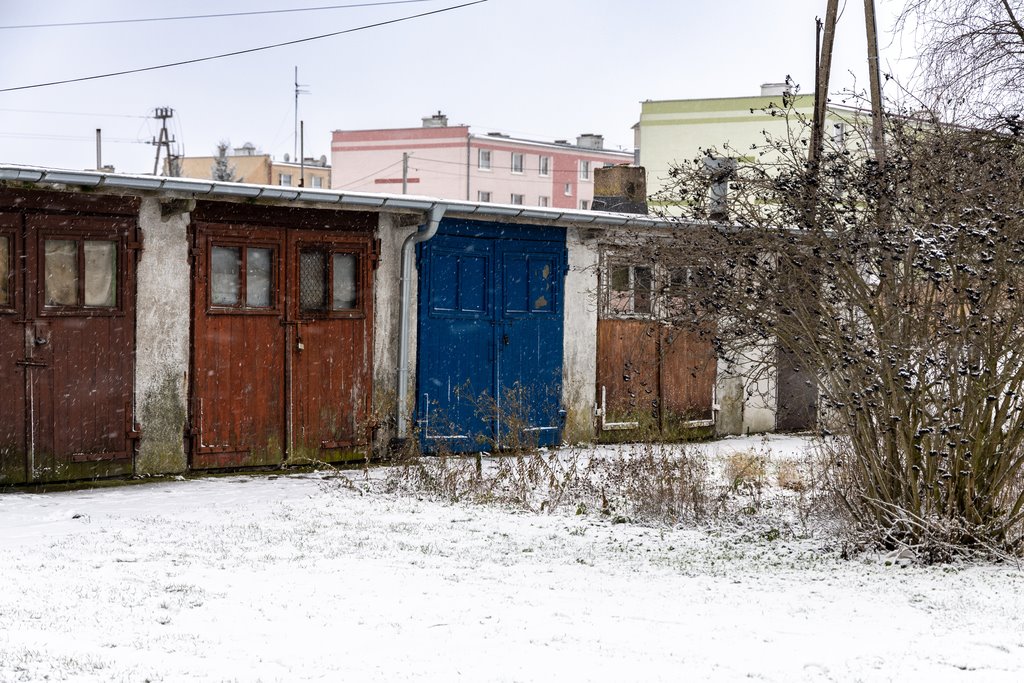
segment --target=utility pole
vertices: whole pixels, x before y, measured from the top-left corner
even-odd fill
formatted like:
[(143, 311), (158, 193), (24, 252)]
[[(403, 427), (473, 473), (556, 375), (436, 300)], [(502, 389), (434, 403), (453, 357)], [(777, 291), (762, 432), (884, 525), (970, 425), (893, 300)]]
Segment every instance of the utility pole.
[(870, 95), (872, 112), (872, 133), (871, 140), (877, 162), (880, 168), (885, 162), (885, 146), (883, 130), (883, 109), (882, 105), (876, 20), (874, 0), (865, 0), (864, 4), (865, 12), (865, 25), (867, 36), (867, 41)]
[(97, 127), (96, 131), (96, 171), (103, 171), (102, 160), (102, 146), (101, 129)]
[(305, 89), (307, 85), (298, 83), (298, 67), (294, 66), (294, 126), (295, 132), (294, 136), (293, 155), (298, 157), (299, 153), (299, 120), (298, 116), (299, 98), (300, 94), (310, 94), (310, 91)]
[[(809, 163), (814, 169), (819, 162), (823, 147), (824, 127), (827, 110), (828, 92), (838, 10), (838, 0), (828, 0), (824, 26), (820, 19), (816, 19), (817, 29), (815, 76), (814, 112), (812, 124), (811, 146), (809, 152)], [(822, 40), (822, 30), (824, 30), (824, 35)]]
[(298, 184), (299, 187), (304, 187), (304, 121), (300, 121), (300, 137), (299, 158), (300, 174)]
[(175, 165), (170, 146), (175, 141), (169, 134), (167, 126), (167, 121), (173, 117), (174, 112), (172, 108), (166, 107), (160, 107), (155, 110), (155, 114), (154, 118), (161, 120), (162, 124), (159, 139), (154, 138), (151, 142), (156, 148), (153, 175), (157, 175), (159, 167), (160, 153), (161, 148), (165, 149), (169, 175), (176, 175)]
[(402, 195), (407, 194), (408, 174), (409, 152), (403, 152), (402, 181)]

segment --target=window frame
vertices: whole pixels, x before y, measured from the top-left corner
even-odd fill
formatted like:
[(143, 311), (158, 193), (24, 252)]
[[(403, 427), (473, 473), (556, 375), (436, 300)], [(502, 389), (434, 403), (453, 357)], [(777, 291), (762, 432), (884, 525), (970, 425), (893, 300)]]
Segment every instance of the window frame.
[(550, 203), (550, 197), (542, 195), (538, 197), (538, 206), (544, 208), (549, 208), (551, 204)]
[[(279, 172), (278, 186), (292, 187), (292, 179), (293, 177), (291, 173)], [(284, 182), (284, 178), (288, 178), (288, 182), (286, 185)]]
[[(78, 316), (101, 317), (119, 317), (125, 315), (125, 279), (128, 274), (126, 240), (123, 231), (105, 232), (92, 229), (73, 229), (64, 231), (57, 229), (41, 229), (38, 234), (36, 264), (35, 268), (36, 310), (39, 317), (73, 317)], [(76, 304), (72, 305), (63, 304), (49, 305), (46, 302), (45, 270), (46, 266), (46, 244), (48, 240), (74, 242), (78, 246), (76, 255), (78, 272), (76, 287)], [(114, 267), (115, 285), (115, 305), (111, 307), (105, 306), (85, 306), (85, 242), (113, 242), (116, 259)]]
[(513, 174), (520, 175), (524, 173), (524, 153), (520, 152), (511, 152), (510, 171)]
[(510, 193), (510, 204), (520, 206), (525, 204), (525, 194), (519, 193)]
[(480, 203), (492, 203), (492, 191), (486, 191), (478, 190), (478, 196), (477, 201)]
[(578, 163), (578, 178), (582, 181), (590, 181), (592, 173), (591, 170), (591, 161), (586, 159), (580, 159)]
[(570, 182), (566, 182), (563, 189), (564, 193), (564, 196), (573, 196), (573, 184)]
[(4, 226), (0, 225), (0, 238), (6, 238), (8, 246), (8, 268), (6, 282), (1, 284), (6, 285), (6, 289), (8, 298), (7, 303), (0, 301), (0, 314), (16, 313), (17, 308), (17, 303), (18, 297), (16, 271), (15, 265), (17, 262), (16, 256), (17, 252), (17, 231), (13, 228), (8, 229)]
[(483, 171), (491, 171), (493, 160), (492, 150), (487, 148), (478, 148), (478, 160), (477, 169)]
[(545, 155), (539, 155), (538, 160), (538, 172), (541, 177), (550, 177), (551, 173), (551, 165), (552, 157)]
[[(365, 245), (355, 243), (339, 242), (300, 241), (295, 245), (293, 294), (295, 314), (298, 320), (307, 321), (321, 319), (362, 319), (366, 317), (367, 298), (373, 295), (367, 291), (366, 265), (368, 256)], [(303, 309), (301, 301), (301, 254), (305, 251), (316, 251), (325, 255), (325, 274), (324, 291), (330, 304), (326, 309)], [(333, 309), (334, 273), (334, 257), (337, 253), (355, 256), (354, 277), (356, 301), (355, 307), (346, 309)]]
[[(250, 240), (240, 237), (209, 236), (206, 243), (205, 283), (206, 297), (206, 313), (212, 315), (280, 315), (282, 306), (280, 267), (282, 249), (280, 245), (272, 241)], [(239, 305), (213, 304), (213, 251), (214, 247), (237, 248), (242, 252), (239, 267)], [(269, 249), (271, 253), (271, 305), (266, 307), (248, 306), (246, 302), (248, 282), (247, 265), (249, 248), (256, 249)]]
[[(599, 314), (602, 319), (652, 319), (659, 313), (659, 298), (658, 285), (660, 277), (659, 269), (655, 266), (624, 255), (611, 255), (605, 257), (603, 266), (601, 270), (601, 304)], [(617, 268), (628, 268), (628, 274), (628, 295), (628, 311), (611, 307), (612, 291), (612, 271)], [(637, 268), (649, 270), (649, 305), (647, 311), (636, 311), (637, 280), (636, 273)]]

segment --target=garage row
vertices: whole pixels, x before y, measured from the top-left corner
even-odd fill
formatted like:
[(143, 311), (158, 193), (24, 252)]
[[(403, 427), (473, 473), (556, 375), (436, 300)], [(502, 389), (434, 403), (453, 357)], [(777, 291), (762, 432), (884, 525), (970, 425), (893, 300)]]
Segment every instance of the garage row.
[(623, 248), (623, 236), (682, 229), (644, 216), (516, 207), (395, 195), (365, 194), (0, 165), (0, 485), (342, 461), (382, 455), (398, 445), (433, 452), (499, 451), (523, 446), (770, 431), (776, 427), (777, 378), (746, 373), (715, 358), (706, 335), (657, 321), (658, 282), (684, 281), (678, 271)]

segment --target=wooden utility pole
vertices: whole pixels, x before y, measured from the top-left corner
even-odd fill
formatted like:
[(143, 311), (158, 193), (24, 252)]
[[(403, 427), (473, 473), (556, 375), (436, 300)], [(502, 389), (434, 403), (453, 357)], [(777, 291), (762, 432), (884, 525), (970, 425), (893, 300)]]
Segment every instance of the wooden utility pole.
[(874, 0), (865, 0), (864, 5), (867, 42), (870, 94), (872, 114), (872, 130), (871, 141), (877, 163), (881, 167), (885, 162), (885, 147), (883, 129), (883, 115), (876, 20)]
[[(827, 107), (831, 65), (838, 11), (838, 0), (829, 0), (824, 25), (817, 19), (816, 62), (815, 71), (814, 112), (812, 123), (811, 143), (809, 153), (809, 163), (813, 169), (817, 166), (822, 152), (824, 135), (824, 129)], [(825, 33), (821, 40), (822, 28)]]

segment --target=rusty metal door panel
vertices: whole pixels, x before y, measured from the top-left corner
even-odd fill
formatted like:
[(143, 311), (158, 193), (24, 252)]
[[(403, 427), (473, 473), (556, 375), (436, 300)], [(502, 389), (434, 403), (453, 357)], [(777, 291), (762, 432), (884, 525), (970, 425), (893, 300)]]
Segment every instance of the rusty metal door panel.
[(342, 460), (353, 456), (358, 449), (368, 443), (372, 380), (373, 278), (374, 244), (369, 235), (328, 233), (321, 231), (289, 231), (289, 319), (293, 322), (294, 336), (289, 345), (289, 366), (292, 432), (290, 458), (293, 462)]
[(27, 233), (26, 290), (35, 293), (26, 304), (24, 340), (26, 380), (28, 479), (38, 481), (56, 481), (131, 474), (136, 432), (133, 416), (135, 356), (135, 265), (136, 225), (133, 219), (30, 215), (26, 217)]
[(781, 431), (802, 431), (815, 428), (817, 420), (818, 393), (813, 374), (805, 368), (800, 368), (793, 354), (780, 347), (777, 351), (777, 407), (776, 430)]
[[(597, 365), (598, 405), (604, 400), (604, 422), (624, 426), (616, 431), (647, 431), (657, 428), (659, 406), (658, 325), (652, 321), (633, 319), (599, 319), (597, 327), (598, 335), (597, 345), (598, 355)], [(630, 423), (636, 423), (632, 430), (623, 427)]]
[(0, 214), (0, 485), (25, 482), (27, 478), (26, 428), (25, 375), (25, 332), (23, 256), (21, 216), (14, 214)]
[[(191, 428), (192, 438), (192, 467), (197, 469), (278, 464), (283, 461), (285, 450), (285, 358), (284, 273), (285, 245), (282, 231), (241, 226), (199, 223), (194, 234), (194, 255)], [(239, 257), (238, 270), (233, 275), (218, 261), (222, 255)], [(258, 255), (269, 272), (257, 272), (250, 262)], [(230, 280), (236, 289), (225, 288), (222, 279)], [(258, 287), (269, 291), (254, 296)], [(222, 269), (213, 274), (214, 266)]]
[(662, 328), (661, 359), (661, 378), (663, 419), (662, 426), (664, 430), (675, 431), (688, 421), (713, 419), (712, 406), (717, 368), (717, 360), (709, 336), (703, 336), (696, 330), (666, 326)]

